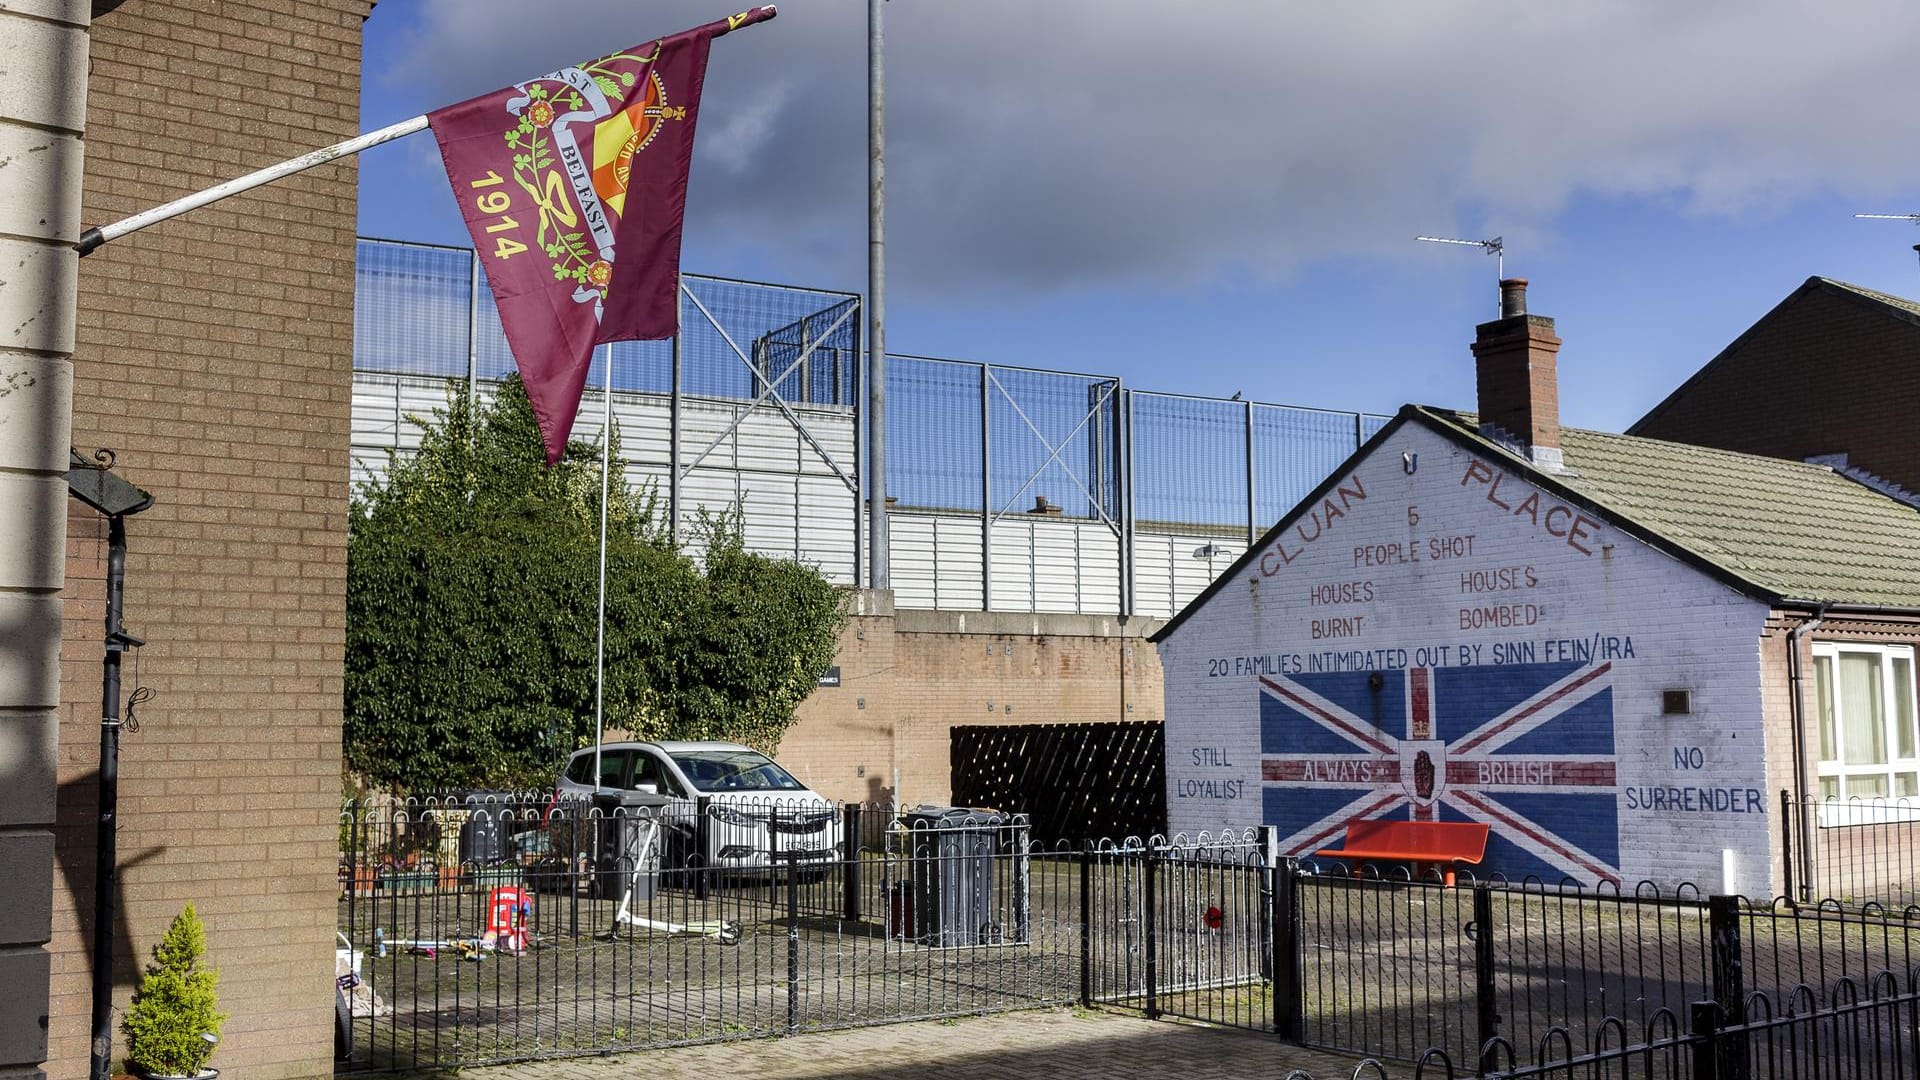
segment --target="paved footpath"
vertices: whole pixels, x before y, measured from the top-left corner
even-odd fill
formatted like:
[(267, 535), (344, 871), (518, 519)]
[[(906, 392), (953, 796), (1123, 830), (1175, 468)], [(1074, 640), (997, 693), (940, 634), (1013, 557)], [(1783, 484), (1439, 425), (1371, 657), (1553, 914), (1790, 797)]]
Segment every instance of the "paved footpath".
[[(955, 1020), (895, 1024), (836, 1032), (459, 1070), (460, 1080), (716, 1080), (1113, 1080), (1143, 1076), (1178, 1077), (1182, 1080), (1282, 1080), (1294, 1069), (1306, 1070), (1315, 1080), (1346, 1080), (1354, 1073), (1354, 1060), (1288, 1046), (1269, 1035), (1080, 1010), (1038, 1010)], [(1362, 1077), (1378, 1076), (1369, 1068)]]

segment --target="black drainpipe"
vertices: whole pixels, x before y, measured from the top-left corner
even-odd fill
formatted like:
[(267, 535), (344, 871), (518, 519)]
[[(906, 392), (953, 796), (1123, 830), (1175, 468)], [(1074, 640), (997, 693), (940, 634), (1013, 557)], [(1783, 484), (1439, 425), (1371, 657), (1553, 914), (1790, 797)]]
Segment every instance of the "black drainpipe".
[(1789, 701), (1793, 738), (1794, 787), (1797, 821), (1793, 823), (1783, 822), (1783, 829), (1798, 826), (1798, 858), (1802, 864), (1801, 873), (1797, 874), (1800, 901), (1811, 901), (1811, 873), (1812, 865), (1810, 817), (1806, 789), (1806, 741), (1802, 697), (1802, 666), (1798, 647), (1799, 639), (1816, 629), (1823, 623), (1828, 608), (1822, 604), (1812, 616), (1788, 631), (1786, 642), (1790, 686)]
[(108, 1080), (111, 1075), (114, 904), (117, 875), (116, 859), (117, 773), (121, 710), (121, 657), (126, 650), (145, 643), (125, 632), (121, 622), (126, 554), (125, 518), (150, 508), (154, 497), (109, 472), (115, 463), (112, 451), (100, 450), (92, 463), (73, 452), (68, 475), (69, 493), (106, 517), (109, 525), (103, 670), (102, 708), (92, 962), (91, 1080)]

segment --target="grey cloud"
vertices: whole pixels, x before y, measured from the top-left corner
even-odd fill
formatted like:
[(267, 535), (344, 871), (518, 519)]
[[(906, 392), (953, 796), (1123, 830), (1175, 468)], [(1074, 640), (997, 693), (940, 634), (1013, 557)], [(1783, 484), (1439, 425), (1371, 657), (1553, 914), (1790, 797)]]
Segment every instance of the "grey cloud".
[[(896, 0), (888, 6), (890, 277), (900, 288), (968, 292), (1148, 281), (1183, 287), (1230, 275), (1285, 278), (1316, 258), (1440, 258), (1407, 242), (1414, 231), (1550, 236), (1552, 218), (1576, 194), (1661, 197), (1697, 214), (1748, 214), (1815, 192), (1881, 196), (1900, 191), (1920, 163), (1920, 149), (1903, 136), (1920, 77), (1908, 54), (1920, 28), (1920, 6), (1909, 3), (1659, 2), (1556, 4), (1501, 2), (1301, 4), (1079, 0)], [(865, 4), (850, 0), (783, 3), (780, 18), (715, 45), (689, 228), (718, 242), (762, 249), (777, 266), (821, 282), (858, 283), (865, 248)], [(597, 2), (532, 16), (520, 0), (430, 0), (408, 64), (449, 101), (718, 15), (711, 4)]]

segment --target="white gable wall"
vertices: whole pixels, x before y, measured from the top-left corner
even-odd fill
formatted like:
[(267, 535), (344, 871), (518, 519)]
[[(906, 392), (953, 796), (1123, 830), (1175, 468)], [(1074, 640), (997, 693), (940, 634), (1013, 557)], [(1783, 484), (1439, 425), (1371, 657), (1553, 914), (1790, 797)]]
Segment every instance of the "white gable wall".
[[(1169, 825), (1177, 833), (1274, 823), (1290, 855), (1339, 844), (1345, 822), (1357, 816), (1489, 821), (1494, 829), (1486, 870), (1558, 880), (1680, 883), (1769, 895), (1770, 813), (1764, 778), (1759, 642), (1767, 608), (1591, 514), (1533, 487), (1519, 474), (1412, 421), (1402, 427), (1159, 645), (1165, 675)], [(1690, 691), (1691, 715), (1661, 715), (1665, 690)]]

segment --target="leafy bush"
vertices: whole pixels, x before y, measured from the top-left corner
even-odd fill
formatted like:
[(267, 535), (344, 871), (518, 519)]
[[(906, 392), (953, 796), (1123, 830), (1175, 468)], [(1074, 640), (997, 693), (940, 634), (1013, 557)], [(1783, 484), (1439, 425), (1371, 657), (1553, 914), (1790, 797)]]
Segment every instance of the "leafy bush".
[[(597, 448), (577, 443), (550, 469), (523, 389), (515, 377), (477, 414), (458, 393), (427, 423), (416, 455), (391, 460), (386, 480), (357, 494), (349, 520), (345, 754), (348, 766), (380, 786), (413, 792), (441, 788), (546, 786), (567, 754), (590, 741), (593, 729), (600, 484)], [(617, 433), (608, 517), (605, 724), (643, 738), (735, 738), (771, 751), (831, 658), (842, 614), (839, 596), (815, 569), (746, 551), (737, 514), (707, 518), (707, 548), (701, 565), (672, 547), (650, 494), (629, 494), (620, 466)]]
[(194, 1076), (204, 1067), (214, 1047), (202, 1034), (218, 1035), (226, 1016), (217, 1010), (217, 972), (200, 966), (206, 947), (205, 928), (191, 902), (174, 920), (154, 951), (155, 961), (150, 965), (123, 1021), (130, 1065), (152, 1074)]

